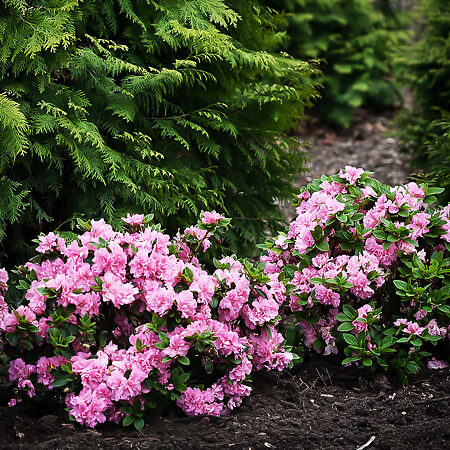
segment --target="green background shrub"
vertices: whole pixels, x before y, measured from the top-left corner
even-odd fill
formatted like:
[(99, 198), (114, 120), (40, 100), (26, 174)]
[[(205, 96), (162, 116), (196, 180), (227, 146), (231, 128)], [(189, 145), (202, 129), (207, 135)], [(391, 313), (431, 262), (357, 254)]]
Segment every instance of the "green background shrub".
[(171, 231), (186, 224), (202, 209), (217, 209), (236, 219), (235, 234), (229, 235), (227, 244), (235, 248), (257, 238), (281, 216), (274, 202), (290, 196), (289, 179), (301, 169), (303, 158), (295, 139), (286, 135), (316, 94), (312, 76), (315, 67), (273, 53), (282, 36), (272, 28), (273, 14), (262, 2), (254, 0), (244, 2), (215, 0), (187, 1), (115, 0), (74, 2), (66, 0), (33, 1), (9, 0), (0, 5), (0, 137), (3, 143), (0, 158), (0, 237), (4, 245), (2, 257), (9, 265), (23, 259), (28, 250), (28, 239), (39, 231), (69, 227), (68, 221), (80, 214), (90, 217), (103, 217), (117, 226), (117, 219), (127, 211), (150, 212)]
[(411, 89), (415, 103), (412, 108), (403, 112), (399, 116), (397, 123), (399, 137), (404, 148), (413, 155), (413, 166), (417, 169), (428, 172), (426, 176), (447, 189), (440, 199), (445, 202), (450, 201), (450, 50), (450, 2), (443, 0), (422, 0), (417, 10), (419, 23), (418, 28), (418, 40), (414, 45), (402, 48), (397, 62), (401, 69), (402, 81)]
[(354, 0), (284, 0), (280, 2), (271, 2), (275, 7), (286, 12), (287, 28), (289, 43), (285, 49), (294, 56), (302, 59), (315, 58), (323, 59), (322, 69), (324, 73), (322, 99), (318, 104), (318, 112), (322, 121), (335, 126), (349, 127), (355, 108), (361, 106), (374, 106), (381, 109), (394, 105), (400, 99), (397, 90), (390, 78), (392, 70), (390, 56), (394, 47), (405, 40), (407, 34), (404, 28), (408, 22), (407, 15), (394, 8), (390, 1)]

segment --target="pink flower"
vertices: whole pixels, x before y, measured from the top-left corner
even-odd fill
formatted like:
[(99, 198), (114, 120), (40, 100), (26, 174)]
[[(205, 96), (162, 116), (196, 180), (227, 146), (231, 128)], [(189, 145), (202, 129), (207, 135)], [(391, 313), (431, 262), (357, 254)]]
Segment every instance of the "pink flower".
[(429, 369), (442, 369), (449, 368), (449, 362), (442, 360), (436, 360), (434, 357), (430, 360), (429, 360), (427, 365)]
[(312, 247), (313, 245), (314, 247), (315, 242), (314, 238), (313, 238), (310, 230), (306, 228), (302, 228), (300, 232), (298, 234), (295, 241), (294, 248), (301, 254), (305, 254), (307, 249)]
[(169, 347), (165, 348), (163, 351), (164, 354), (172, 358), (176, 358), (178, 356), (186, 356), (190, 348), (190, 344), (184, 340), (182, 336), (178, 334), (170, 336), (170, 342)]
[(267, 322), (273, 319), (278, 315), (279, 305), (275, 300), (262, 297), (257, 298), (259, 299), (253, 301), (251, 308), (247, 303), (242, 309), (242, 315), (247, 325), (250, 329), (254, 329), (256, 325), (262, 325)]
[(19, 402), (20, 404), (22, 400), (21, 399), (17, 399), (13, 398), (8, 402), (8, 406), (11, 407), (13, 407), (17, 405)]
[(123, 283), (120, 278), (116, 277), (113, 273), (107, 272), (104, 276), (102, 286), (102, 296), (104, 301), (109, 301), (113, 303), (115, 307), (119, 307), (122, 305), (130, 304), (135, 300), (135, 296), (139, 293), (139, 290), (130, 283)]
[(419, 212), (412, 217), (408, 228), (412, 230), (411, 238), (416, 239), (426, 234), (429, 230), (427, 227), (429, 220), (431, 216), (424, 212)]
[(40, 357), (36, 364), (37, 381), (50, 389), (54, 387), (50, 384), (54, 381), (54, 377), (51, 372), (53, 368), (57, 368), (64, 364), (67, 360), (62, 356), (54, 357), (49, 358), (45, 357)]
[(376, 191), (370, 186), (367, 186), (361, 189), (361, 198), (376, 197), (377, 195)]
[(380, 264), (387, 267), (391, 266), (395, 262), (397, 261), (398, 255), (398, 246), (392, 242), (388, 249), (384, 249), (382, 245), (379, 244), (375, 238), (369, 237), (366, 241), (364, 245), (364, 250), (373, 255), (378, 259)]
[(132, 226), (138, 225), (142, 225), (143, 224), (144, 216), (143, 214), (134, 214), (130, 216), (130, 215), (128, 212), (126, 217), (122, 217), (122, 220), (126, 223)]
[(182, 393), (180, 398), (177, 403), (189, 416), (200, 415), (205, 415), (220, 416), (223, 409), (223, 404), (219, 402), (223, 400), (224, 394), (223, 389), (219, 386), (214, 385), (203, 391), (198, 388), (193, 388), (189, 387)]
[[(328, 194), (332, 195), (336, 195), (344, 191), (344, 185), (340, 183), (334, 182), (330, 183), (327, 181), (325, 181), (320, 184), (320, 188), (325, 192)], [(306, 191), (304, 191), (308, 193), (310, 192)]]
[(218, 213), (214, 211), (210, 212), (203, 212), (202, 218), (201, 219), (202, 223), (207, 224), (216, 224), (219, 220), (224, 219), (225, 219), (225, 217)]
[(27, 379), (23, 379), (18, 382), (18, 387), (23, 390), (26, 391), (27, 395), (31, 398), (35, 396), (36, 394), (35, 388), (31, 380)]
[(29, 378), (31, 374), (36, 371), (36, 367), (33, 365), (27, 365), (21, 358), (17, 358), (19, 359), (12, 360), (8, 369), (9, 377), (10, 381), (17, 381), (19, 382)]
[(423, 309), (422, 309), (418, 311), (414, 314), (414, 316), (416, 320), (420, 320), (424, 318), (427, 314), (427, 312)]
[(406, 325), (408, 324), (408, 320), (403, 318), (399, 318), (401, 319), (397, 319), (394, 323), (394, 326), (399, 327), (402, 325)]
[(321, 268), (326, 264), (327, 264), (330, 259), (330, 257), (328, 253), (319, 253), (312, 259), (312, 263), (315, 267), (320, 268)]
[(445, 337), (447, 333), (447, 331), (445, 327), (439, 327), (436, 319), (432, 319), (426, 326), (425, 328), (427, 328), (430, 335)]
[(350, 288), (350, 292), (359, 298), (363, 299), (370, 298), (374, 294), (374, 290), (370, 287), (370, 283), (366, 275), (362, 272), (358, 272), (354, 275), (352, 275), (348, 278), (348, 282), (352, 283), (354, 287)]
[[(358, 320), (359, 318), (363, 319), (366, 319), (369, 312), (373, 312), (373, 309), (368, 303), (357, 310), (358, 314)], [(361, 322), (355, 319), (352, 323), (352, 324), (355, 328), (355, 333), (359, 333), (362, 331), (366, 331), (367, 329), (367, 323)]]
[(407, 327), (403, 329), (403, 333), (404, 332), (411, 335), (413, 334), (416, 335), (420, 335), (423, 331), (425, 329), (424, 327), (420, 327), (418, 323), (414, 322), (408, 322), (407, 325)]
[(133, 367), (128, 376), (127, 376), (118, 369), (113, 370), (106, 380), (106, 384), (111, 391), (110, 398), (113, 401), (130, 400), (138, 396), (141, 392), (141, 384), (147, 377), (149, 375), (137, 367)]
[(197, 240), (202, 241), (202, 247), (205, 252), (210, 246), (210, 240), (204, 237), (207, 236), (209, 232), (208, 230), (203, 230), (195, 226), (191, 226), (191, 227), (185, 229), (184, 234), (190, 234), (194, 236)]
[(147, 310), (152, 311), (161, 316), (167, 313), (171, 309), (176, 297), (174, 290), (170, 287), (167, 288), (163, 287), (159, 287), (154, 289), (146, 291), (145, 298), (147, 305)]
[(88, 387), (94, 389), (103, 381), (107, 372), (108, 362), (108, 356), (103, 351), (99, 351), (96, 358), (90, 359), (90, 353), (79, 353), (71, 358), (73, 374), (80, 375), (83, 385)]
[(345, 173), (342, 169), (339, 173), (339, 177), (346, 179), (350, 184), (355, 184), (356, 182), (364, 172), (364, 169), (360, 168), (356, 168), (351, 166), (345, 166)]
[(407, 184), (406, 183), (405, 188), (409, 193), (411, 195), (418, 198), (425, 198), (425, 193), (424, 189), (418, 187), (418, 186), (415, 182), (411, 182)]
[(176, 298), (177, 308), (181, 313), (183, 318), (194, 319), (197, 307), (197, 303), (194, 298), (193, 293), (189, 290), (183, 290), (177, 294)]
[(39, 244), (35, 251), (42, 253), (51, 252), (54, 250), (59, 249), (63, 247), (65, 243), (63, 239), (56, 234), (52, 232), (46, 235), (38, 237)]
[(335, 292), (328, 288), (322, 285), (316, 285), (314, 290), (316, 299), (320, 302), (319, 303), (331, 305), (335, 307), (339, 306), (340, 302), (340, 297), (339, 293)]
[(8, 274), (6, 270), (2, 268), (0, 268), (0, 293), (7, 288)]
[(66, 404), (70, 410), (70, 413), (78, 422), (91, 428), (95, 427), (99, 423), (104, 423), (106, 420), (106, 412), (111, 405), (111, 401), (110, 397), (111, 393), (104, 382), (94, 389), (84, 387), (78, 395), (72, 393), (67, 395), (66, 400)]

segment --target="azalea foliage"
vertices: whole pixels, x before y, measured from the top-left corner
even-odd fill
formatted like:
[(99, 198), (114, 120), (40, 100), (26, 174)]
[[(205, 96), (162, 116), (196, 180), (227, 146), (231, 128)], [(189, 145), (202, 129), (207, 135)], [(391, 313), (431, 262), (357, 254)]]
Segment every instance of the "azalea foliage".
[(211, 273), (198, 261), (213, 239), (228, 226), (229, 220), (217, 213), (204, 212), (200, 223), (171, 238), (147, 222), (149, 218), (139, 214), (124, 218), (129, 230), (120, 234), (103, 220), (84, 224), (85, 232), (70, 242), (53, 233), (39, 237), (36, 257), (13, 273), (13, 282), (23, 293), (20, 304), (8, 305), (4, 299), (8, 276), (5, 270), (0, 271), (0, 326), (1, 352), (8, 362), (9, 377), (20, 393), (9, 402), (11, 406), (48, 391), (65, 402), (69, 415), (78, 422), (89, 427), (108, 421), (132, 423), (140, 430), (150, 409), (174, 403), (189, 415), (223, 415), (236, 408), (251, 391), (251, 375), (256, 369), (281, 370), (292, 363), (294, 356), (284, 345), (284, 337), (274, 328), (280, 319), (279, 310), (284, 301), (285, 286), (273, 276), (265, 276), (260, 268), (231, 257), (215, 260), (216, 269)]
[(127, 229), (119, 232), (103, 220), (79, 223), (83, 232), (68, 239), (57, 233), (42, 234), (37, 240), (37, 255), (13, 272), (0, 271), (0, 353), (17, 395), (8, 402), (12, 407), (31, 398), (51, 395), (64, 402), (70, 417), (89, 428), (110, 420), (141, 429), (153, 409), (158, 412), (176, 405), (189, 415), (227, 415), (251, 393), (252, 374), (259, 370), (283, 370), (302, 360), (309, 349), (325, 355), (341, 354), (342, 363), (372, 370), (379, 368), (396, 372), (404, 382), (426, 362), (432, 368), (448, 367), (450, 319), (450, 206), (430, 209), (441, 189), (413, 183), (392, 187), (384, 185), (363, 170), (347, 166), (336, 175), (315, 180), (297, 195), (297, 215), (285, 232), (259, 246), (263, 251), (258, 264), (232, 256), (213, 258), (212, 268), (204, 260), (231, 222), (217, 212), (203, 212), (200, 222), (179, 232), (172, 238), (151, 222), (152, 217), (136, 214), (122, 218)]
[(427, 208), (444, 189), (413, 183), (392, 187), (384, 185), (363, 170), (348, 166), (336, 175), (315, 180), (298, 195), (297, 215), (283, 234), (262, 246), (268, 253), (263, 258), (266, 276), (276, 274), (286, 283), (290, 309), (296, 318), (296, 326), (302, 346), (325, 354), (340, 353), (344, 364), (355, 364), (361, 367), (380, 368), (397, 372), (405, 384), (408, 374), (417, 372), (425, 359), (448, 355), (450, 304), (450, 205), (443, 208)]

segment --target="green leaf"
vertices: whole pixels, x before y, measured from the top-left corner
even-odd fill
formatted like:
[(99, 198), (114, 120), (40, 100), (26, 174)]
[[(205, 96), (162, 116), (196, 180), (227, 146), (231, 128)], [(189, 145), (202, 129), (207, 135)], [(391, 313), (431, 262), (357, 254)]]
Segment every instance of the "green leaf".
[(423, 202), (430, 205), (431, 204), (435, 203), (437, 200), (437, 198), (436, 197), (432, 195), (429, 195), (424, 198)]
[(344, 338), (345, 342), (353, 346), (358, 346), (358, 342), (357, 338), (353, 335), (352, 334), (344, 333), (343, 336), (343, 340)]
[(68, 384), (71, 380), (71, 378), (66, 376), (62, 376), (64, 377), (57, 378), (52, 382), (52, 386), (55, 387), (62, 387)]
[(333, 69), (337, 72), (341, 74), (348, 74), (352, 73), (353, 70), (351, 65), (347, 64), (334, 64)]
[(6, 338), (9, 343), (13, 346), (17, 346), (19, 340), (19, 336), (15, 333), (8, 333), (10, 334), (6, 334)]
[(205, 371), (207, 374), (211, 374), (212, 373), (214, 369), (214, 365), (212, 361), (208, 361), (204, 366)]
[(316, 244), (317, 249), (323, 252), (325, 252), (329, 251), (330, 247), (328, 242), (324, 240)]
[(408, 289), (408, 285), (405, 281), (399, 280), (394, 280), (393, 282), (396, 288), (400, 290), (407, 291)]
[(351, 322), (344, 322), (338, 327), (338, 331), (345, 332), (350, 331), (354, 329), (354, 327)]
[(360, 360), (362, 358), (358, 357), (349, 357), (345, 358), (342, 362), (343, 365), (347, 364), (351, 362), (355, 362)]
[(357, 317), (357, 313), (355, 309), (351, 306), (347, 304), (344, 304), (343, 307), (343, 311), (345, 315), (349, 318), (353, 320)]
[(184, 356), (180, 357), (179, 356), (177, 360), (182, 364), (185, 365), (189, 365), (190, 363), (190, 361), (188, 357)]
[(134, 421), (134, 425), (136, 430), (141, 431), (145, 425), (144, 420), (142, 417), (137, 417)]
[(127, 426), (131, 425), (134, 421), (134, 418), (132, 416), (128, 415), (129, 416), (124, 417), (123, 422), (122, 421), (123, 426)]
[(414, 362), (410, 361), (405, 365), (404, 369), (407, 374), (413, 374), (418, 372), (419, 370), (419, 366)]
[(344, 314), (341, 313), (336, 316), (336, 319), (341, 322), (352, 321), (352, 319)]

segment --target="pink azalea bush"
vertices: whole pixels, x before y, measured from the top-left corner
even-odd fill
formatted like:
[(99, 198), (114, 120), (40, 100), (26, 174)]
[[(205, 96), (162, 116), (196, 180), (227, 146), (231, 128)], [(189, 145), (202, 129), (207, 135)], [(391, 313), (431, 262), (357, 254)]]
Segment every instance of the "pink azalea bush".
[(239, 405), (251, 391), (251, 375), (256, 369), (282, 370), (291, 364), (294, 356), (284, 345), (284, 337), (274, 328), (280, 319), (279, 310), (285, 299), (285, 287), (276, 274), (263, 275), (262, 269), (231, 257), (215, 260), (216, 270), (208, 270), (200, 261), (202, 254), (210, 245), (211, 239), (231, 222), (216, 212), (205, 212), (200, 222), (171, 239), (142, 215), (129, 215), (123, 219), (129, 228), (127, 232), (118, 232), (102, 220), (86, 223), (84, 232), (71, 242), (54, 233), (38, 237), (37, 256), (13, 273), (13, 281), (24, 294), (19, 305), (8, 305), (5, 299), (9, 277), (5, 270), (0, 270), (0, 351), (7, 360), (10, 381), (17, 386), (19, 394), (9, 402), (11, 407), (42, 390), (62, 396), (70, 416), (90, 428), (106, 421), (133, 423), (138, 429), (142, 428), (146, 411), (167, 401), (177, 405), (189, 415), (224, 415)]
[(347, 166), (336, 175), (315, 180), (299, 193), (295, 218), (284, 232), (263, 246), (267, 253), (260, 258), (264, 262), (266, 276), (275, 277), (286, 284), (289, 309), (294, 314), (303, 347), (327, 354), (343, 353), (343, 363), (396, 370), (406, 383), (406, 375), (417, 371), (423, 359), (448, 353), (450, 280), (450, 206), (436, 209), (426, 207), (437, 199), (433, 196), (443, 190), (413, 183), (402, 186), (389, 187), (382, 184), (363, 170)]

